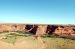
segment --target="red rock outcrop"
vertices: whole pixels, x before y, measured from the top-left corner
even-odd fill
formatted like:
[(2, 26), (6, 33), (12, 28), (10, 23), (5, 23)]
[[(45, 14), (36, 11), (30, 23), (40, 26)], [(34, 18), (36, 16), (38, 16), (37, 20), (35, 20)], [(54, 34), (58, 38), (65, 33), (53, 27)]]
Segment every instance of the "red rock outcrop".
[(40, 36), (46, 33), (47, 27), (47, 25), (38, 25), (37, 31), (36, 32), (36, 36)]
[(0, 24), (0, 32), (7, 31), (24, 31), (25, 27), (25, 25), (21, 24)]
[(23, 31), (32, 33), (38, 35), (42, 35), (46, 33), (51, 34), (65, 35), (68, 35), (66, 36), (70, 35), (74, 35), (75, 33), (75, 26), (73, 25), (74, 26), (67, 25), (69, 26), (63, 25), (51, 25), (37, 24), (33, 25), (35, 24), (32, 25), (28, 24), (0, 24), (0, 32), (7, 31)]

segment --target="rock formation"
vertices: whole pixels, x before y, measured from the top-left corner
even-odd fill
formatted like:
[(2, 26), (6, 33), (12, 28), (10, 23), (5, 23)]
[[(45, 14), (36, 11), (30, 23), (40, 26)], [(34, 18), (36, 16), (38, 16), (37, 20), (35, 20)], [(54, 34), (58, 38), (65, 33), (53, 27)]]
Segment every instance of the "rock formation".
[(33, 34), (39, 35), (39, 36), (47, 33), (50, 34), (54, 34), (63, 35), (67, 35), (67, 36), (71, 35), (75, 35), (75, 26), (73, 25), (51, 25), (37, 24), (31, 24), (33, 25), (27, 24), (0, 24), (0, 32), (9, 31), (9, 32), (14, 31), (22, 31), (29, 32)]

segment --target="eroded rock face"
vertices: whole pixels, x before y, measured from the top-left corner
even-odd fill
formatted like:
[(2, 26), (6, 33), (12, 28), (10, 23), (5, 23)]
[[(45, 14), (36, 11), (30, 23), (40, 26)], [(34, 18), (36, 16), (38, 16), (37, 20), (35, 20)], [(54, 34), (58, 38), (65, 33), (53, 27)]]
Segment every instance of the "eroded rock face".
[(0, 32), (7, 31), (24, 31), (25, 27), (25, 25), (21, 24), (0, 24)]
[(47, 28), (46, 33), (50, 34), (50, 35), (54, 33), (56, 28), (59, 26), (52, 25), (48, 25)]
[(71, 26), (62, 26), (64, 27), (60, 27), (56, 28), (55, 32), (53, 33), (60, 35), (71, 36), (71, 34), (75, 34), (75, 31), (73, 27)]
[(59, 28), (56, 28), (54, 33), (58, 35), (62, 35), (64, 32), (65, 34), (64, 27), (60, 26), (57, 27)]
[(36, 32), (36, 36), (40, 36), (46, 33), (47, 27), (47, 25), (38, 25), (37, 31)]
[(35, 24), (37, 25), (32, 24), (34, 25), (26, 24), (0, 24), (0, 32), (7, 31), (11, 32), (12, 31), (22, 31), (29, 32), (33, 34), (40, 35), (38, 36), (48, 33), (48, 34), (52, 34), (65, 35), (70, 35), (73, 34), (71, 35), (75, 34), (75, 26), (69, 26), (55, 25), (50, 25), (38, 24), (39, 25)]

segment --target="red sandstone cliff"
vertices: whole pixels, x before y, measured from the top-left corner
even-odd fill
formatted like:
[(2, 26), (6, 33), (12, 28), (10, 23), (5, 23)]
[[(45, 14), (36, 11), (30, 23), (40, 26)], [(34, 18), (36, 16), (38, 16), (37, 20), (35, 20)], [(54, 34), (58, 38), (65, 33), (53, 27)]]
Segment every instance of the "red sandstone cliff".
[(21, 24), (0, 24), (0, 32), (7, 31), (25, 31), (26, 32), (27, 31), (33, 33), (37, 35), (42, 35), (46, 33), (50, 34), (54, 34), (53, 33), (55, 34), (62, 35), (74, 35), (75, 33), (75, 26), (67, 26), (63, 25), (65, 26), (59, 25), (46, 25), (38, 24), (40, 25), (35, 25)]

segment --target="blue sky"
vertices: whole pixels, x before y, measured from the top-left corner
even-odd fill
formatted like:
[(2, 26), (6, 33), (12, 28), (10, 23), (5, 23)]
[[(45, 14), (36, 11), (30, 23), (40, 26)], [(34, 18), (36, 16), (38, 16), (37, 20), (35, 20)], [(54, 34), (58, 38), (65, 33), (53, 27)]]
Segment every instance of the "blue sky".
[(26, 23), (41, 24), (75, 24), (75, 0), (0, 0), (0, 23)]

